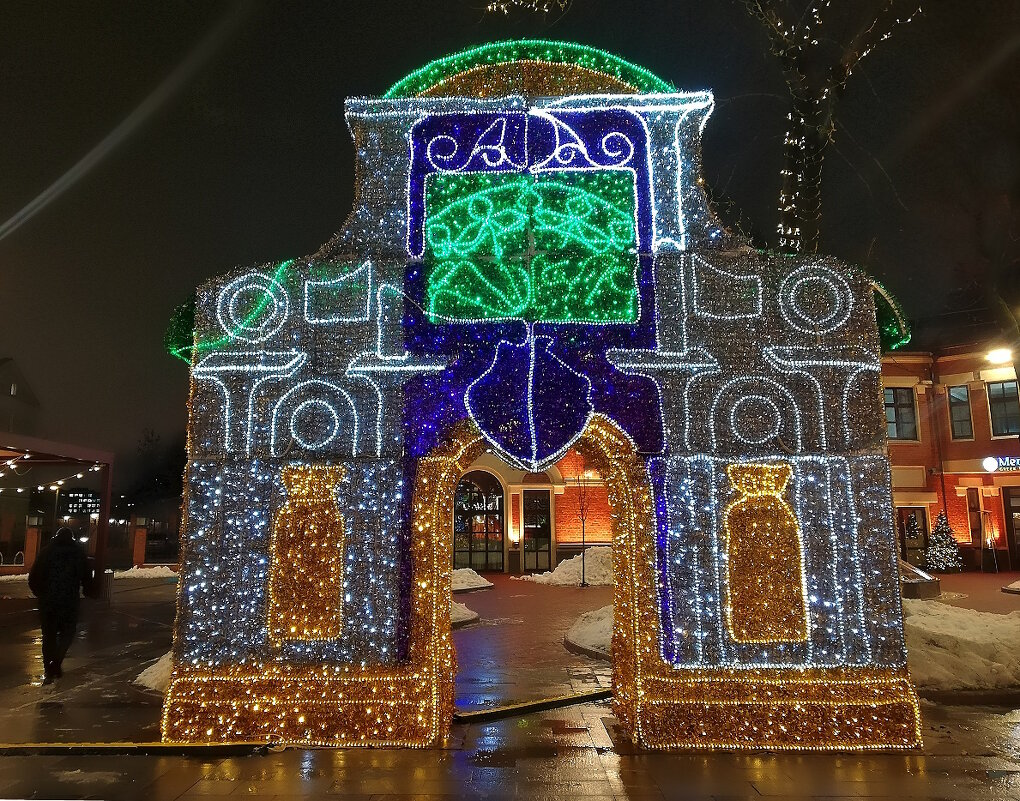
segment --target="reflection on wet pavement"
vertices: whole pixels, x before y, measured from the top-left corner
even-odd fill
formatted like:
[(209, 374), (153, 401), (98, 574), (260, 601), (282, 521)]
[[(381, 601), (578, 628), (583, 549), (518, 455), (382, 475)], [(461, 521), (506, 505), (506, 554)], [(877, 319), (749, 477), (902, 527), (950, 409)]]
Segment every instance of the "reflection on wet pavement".
[[(490, 722), (455, 725), (444, 750), (284, 749), (249, 756), (218, 758), (198, 747), (185, 756), (74, 754), (0, 757), (0, 798), (97, 798), (166, 801), (237, 795), (251, 799), (338, 798), (389, 801), (432, 798), (629, 799), (871, 798), (876, 799), (1020, 799), (1020, 714), (1001, 709), (948, 707), (923, 702), (925, 748), (919, 753), (641, 753), (619, 735), (609, 704), (601, 702)], [(108, 616), (93, 606), (68, 661), (68, 677), (53, 691), (30, 684), (40, 673), (35, 617), (30, 602), (0, 600), (0, 623), (5, 635), (0, 682), (4, 735), (7, 742), (153, 740), (157, 731), (159, 698), (129, 685), (144, 663), (159, 656), (169, 647), (173, 585), (133, 586), (124, 580)], [(458, 596), (490, 624), (457, 631), (459, 707), (470, 708), (540, 698), (605, 684), (608, 668), (565, 651), (558, 640), (579, 611), (608, 603), (612, 591), (528, 586), (498, 578), (495, 590)], [(18, 594), (7, 585), (0, 594)]]
[(457, 710), (463, 711), (611, 688), (611, 670), (608, 664), (568, 652), (563, 646), (563, 638), (572, 623), (584, 612), (599, 608), (612, 602), (612, 587), (556, 587), (515, 580), (503, 575), (486, 575), (495, 584), (492, 589), (458, 594), (456, 598), (480, 614), (480, 623), (453, 632), (458, 662), (456, 682)]
[(766, 798), (979, 799), (989, 801), (1020, 798), (1020, 762), (1017, 758), (1017, 716), (1000, 712), (924, 705), (926, 745), (922, 754), (637, 753), (619, 738), (607, 705), (589, 705), (477, 725), (455, 726), (448, 748), (431, 750), (307, 749), (280, 750), (253, 756), (209, 760), (199, 748), (192, 757), (73, 755), (0, 758), (0, 797), (147, 799), (153, 801), (235, 795), (256, 799), (307, 797), (386, 800), (443, 798), (600, 799), (735, 799)]
[(126, 579), (115, 581), (112, 605), (108, 609), (93, 601), (83, 599), (78, 633), (64, 663), (65, 677), (50, 686), (41, 686), (42, 670), (37, 608), (24, 582), (3, 582), (0, 592), (0, 633), (6, 646), (0, 652), (0, 707), (3, 711), (3, 733), (0, 738), (4, 742), (65, 742), (158, 741), (161, 698), (131, 684), (143, 667), (170, 649), (176, 583), (172, 580), (146, 580)]

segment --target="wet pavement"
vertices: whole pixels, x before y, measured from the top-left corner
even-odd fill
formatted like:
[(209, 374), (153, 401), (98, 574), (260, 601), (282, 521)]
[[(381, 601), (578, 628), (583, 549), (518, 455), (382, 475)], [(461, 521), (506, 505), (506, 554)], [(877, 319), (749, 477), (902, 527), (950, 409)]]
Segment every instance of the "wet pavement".
[(0, 638), (5, 645), (0, 651), (0, 741), (8, 743), (39, 742), (152, 742), (159, 739), (160, 696), (131, 684), (142, 669), (170, 649), (177, 582), (171, 579), (153, 580), (123, 579), (115, 581), (111, 606), (87, 599), (82, 600), (79, 628), (63, 665), (65, 677), (51, 686), (40, 686), (43, 673), (37, 608), (25, 582), (0, 582)]
[(923, 752), (906, 754), (636, 753), (617, 735), (607, 705), (587, 705), (484, 724), (455, 726), (448, 748), (428, 750), (366, 749), (291, 749), (251, 756), (211, 758), (197, 748), (193, 756), (73, 755), (0, 757), (0, 798), (94, 798), (181, 801), (223, 796), (263, 799), (334, 798), (386, 801), (468, 798), (558, 799), (562, 798), (659, 800), (682, 799), (916, 799), (971, 799), (989, 801), (1020, 798), (1020, 760), (1017, 751), (1018, 716), (995, 711), (924, 705), (926, 743)]
[[(618, 732), (608, 703), (587, 704), (484, 723), (455, 724), (445, 749), (286, 749), (225, 758), (202, 748), (188, 749), (185, 756), (82, 752), (0, 756), (0, 798), (96, 798), (171, 801), (229, 795), (254, 799), (335, 798), (384, 800), (465, 798), (712, 799), (786, 798), (845, 799), (1020, 799), (1020, 712), (986, 707), (946, 707), (924, 702), (924, 750), (907, 754), (747, 753), (649, 753), (636, 751)], [(68, 677), (54, 689), (39, 687), (38, 634), (32, 602), (24, 597), (0, 600), (0, 626), (6, 647), (0, 653), (0, 712), (5, 742), (156, 740), (159, 696), (129, 685), (140, 668), (169, 648), (174, 582), (117, 581), (112, 608), (85, 607), (82, 633), (67, 659)], [(608, 684), (608, 667), (564, 650), (561, 636), (580, 612), (609, 603), (612, 590), (547, 587), (496, 577), (494, 589), (456, 597), (481, 614), (482, 623), (454, 633), (459, 653), (458, 706), (465, 710), (591, 689)], [(0, 596), (28, 595), (7, 582), (0, 585)]]
[(943, 592), (943, 602), (956, 606), (990, 612), (1005, 614), (1020, 610), (1020, 595), (1002, 592), (1002, 587), (1020, 580), (1020, 571), (993, 573), (969, 572), (953, 574), (938, 574)]
[[(0, 742), (153, 742), (158, 740), (161, 696), (131, 684), (139, 671), (170, 649), (176, 586), (175, 580), (117, 579), (110, 608), (83, 599), (79, 631), (64, 663), (65, 677), (51, 686), (41, 686), (42, 668), (36, 607), (24, 582), (0, 583), (0, 636), (5, 645), (0, 654), (0, 707), (4, 729)], [(612, 603), (612, 587), (553, 587), (491, 575), (495, 588), (456, 595), (457, 600), (480, 614), (479, 623), (454, 631), (459, 667), (456, 680), (457, 710), (466, 711), (611, 688), (611, 669), (606, 663), (568, 652), (561, 643), (568, 628), (581, 613)]]
[(457, 594), (456, 599), (480, 614), (480, 623), (453, 632), (459, 662), (456, 683), (457, 709), (463, 711), (611, 688), (611, 669), (605, 662), (570, 653), (563, 647), (563, 638), (572, 623), (583, 613), (612, 603), (612, 587), (558, 587), (517, 580), (501, 574), (487, 576), (495, 585), (492, 589)]

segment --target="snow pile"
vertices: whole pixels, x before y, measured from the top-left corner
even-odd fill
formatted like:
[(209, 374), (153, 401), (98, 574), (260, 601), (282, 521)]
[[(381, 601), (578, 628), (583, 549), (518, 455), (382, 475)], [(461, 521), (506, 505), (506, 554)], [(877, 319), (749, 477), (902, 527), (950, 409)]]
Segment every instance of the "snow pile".
[(177, 573), (171, 567), (164, 565), (144, 567), (133, 566), (129, 569), (115, 572), (115, 579), (154, 579), (177, 578)]
[(937, 601), (914, 600), (904, 599), (904, 624), (911, 677), (918, 686), (943, 690), (958, 689), (993, 689), (1020, 686), (1020, 611), (1004, 615), (954, 607)]
[(610, 604), (599, 609), (584, 613), (576, 620), (566, 634), (566, 640), (586, 650), (593, 651), (609, 656), (613, 622), (613, 605)]
[(471, 568), (461, 568), (453, 570), (452, 577), (452, 591), (454, 592), (486, 588), (491, 588), (493, 584), (480, 575)]
[(28, 573), (18, 573), (14, 574), (0, 575), (0, 582), (27, 581)]
[(1016, 594), (1020, 594), (1020, 580), (1011, 583), (1002, 588), (1002, 591)]
[(167, 652), (155, 662), (141, 672), (134, 680), (134, 684), (162, 693), (165, 693), (170, 681), (172, 666), (172, 652)]
[[(611, 547), (589, 547), (585, 552), (585, 579), (588, 584), (608, 586), (614, 584), (611, 551)], [(565, 586), (576, 586), (581, 584), (582, 564), (581, 554), (563, 561), (551, 572), (521, 576), (521, 580), (532, 581), (543, 584)]]
[(478, 613), (471, 610), (465, 605), (451, 600), (451, 624), (454, 625), (476, 621), (479, 617)]
[[(904, 625), (911, 678), (918, 687), (942, 690), (985, 690), (1020, 686), (1020, 611), (1004, 615), (954, 607), (938, 601), (904, 599)], [(610, 605), (580, 616), (567, 632), (566, 639), (584, 649), (609, 654), (612, 635), (613, 607)]]

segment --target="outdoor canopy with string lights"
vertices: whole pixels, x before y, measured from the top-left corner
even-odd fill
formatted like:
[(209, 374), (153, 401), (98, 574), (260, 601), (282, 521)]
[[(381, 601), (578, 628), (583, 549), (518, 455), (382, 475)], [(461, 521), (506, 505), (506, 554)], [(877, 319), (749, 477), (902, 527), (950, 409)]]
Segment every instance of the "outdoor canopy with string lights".
[[(114, 456), (109, 452), (10, 433), (2, 433), (0, 437), (0, 496), (50, 490), (58, 494), (70, 481), (87, 479), (90, 474), (97, 474), (96, 479), (99, 483), (99, 507), (93, 518), (95, 523), (94, 540), (87, 544), (97, 576), (103, 576), (106, 566), (109, 519), (110, 515)], [(3, 572), (14, 570), (28, 570), (42, 543), (37, 541), (25, 543), (23, 565), (3, 568)], [(55, 529), (58, 523), (55, 501), (53, 520)]]

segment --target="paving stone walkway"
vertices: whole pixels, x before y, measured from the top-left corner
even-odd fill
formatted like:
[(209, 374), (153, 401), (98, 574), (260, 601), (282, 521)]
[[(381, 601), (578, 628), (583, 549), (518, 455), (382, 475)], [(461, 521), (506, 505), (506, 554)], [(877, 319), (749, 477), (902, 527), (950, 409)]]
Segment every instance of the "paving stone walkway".
[(936, 707), (925, 703), (925, 746), (923, 752), (903, 754), (635, 753), (617, 735), (607, 705), (588, 705), (478, 725), (456, 725), (447, 749), (419, 750), (373, 749), (289, 749), (260, 755), (213, 759), (196, 750), (195, 756), (9, 756), (0, 758), (0, 798), (88, 798), (196, 801), (216, 796), (242, 797), (259, 801), (305, 798), (389, 801), (472, 798), (549, 800), (569, 798), (665, 801), (684, 799), (872, 799), (876, 801), (947, 798), (956, 801), (1016, 801), (1020, 796), (1020, 765), (1016, 716), (999, 711)]
[[(446, 748), (426, 750), (368, 749), (286, 749), (222, 759), (201, 748), (184, 755), (66, 754), (0, 756), (0, 798), (78, 799), (91, 798), (184, 801), (227, 795), (256, 799), (334, 798), (382, 801), (467, 798), (586, 799), (889, 799), (1020, 800), (1020, 713), (1003, 708), (947, 707), (924, 702), (924, 750), (907, 754), (637, 753), (617, 731), (609, 703), (589, 704), (490, 722), (455, 725)], [(0, 601), (0, 723), (6, 742), (154, 740), (157, 735), (159, 697), (129, 685), (143, 663), (168, 649), (173, 610), (173, 583), (118, 581), (111, 609), (87, 608), (82, 632), (67, 661), (68, 677), (53, 691), (38, 686), (38, 636), (33, 603), (16, 587), (0, 585)], [(456, 597), (481, 614), (483, 623), (455, 633), (461, 663), (457, 681), (459, 707), (469, 709), (609, 685), (608, 667), (563, 650), (562, 635), (579, 612), (609, 603), (610, 589), (544, 587), (497, 577), (495, 589)]]
[(468, 710), (611, 688), (611, 670), (606, 663), (569, 652), (563, 645), (563, 638), (570, 626), (584, 612), (599, 608), (612, 602), (612, 587), (558, 587), (517, 580), (501, 574), (486, 576), (495, 586), (491, 589), (459, 594), (455, 598), (480, 614), (480, 623), (453, 632), (459, 662), (456, 683), (457, 709)]

